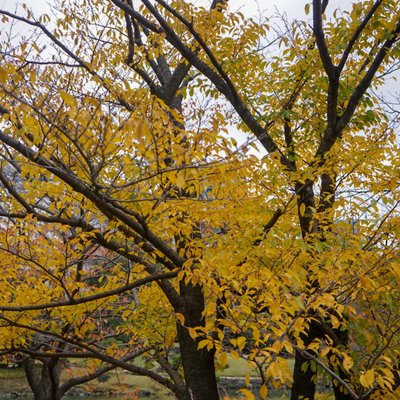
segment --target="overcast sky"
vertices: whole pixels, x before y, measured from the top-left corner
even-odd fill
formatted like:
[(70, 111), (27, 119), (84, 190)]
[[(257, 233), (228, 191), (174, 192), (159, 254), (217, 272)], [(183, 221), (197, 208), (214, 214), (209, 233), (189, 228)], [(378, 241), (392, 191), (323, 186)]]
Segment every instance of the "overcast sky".
[[(233, 0), (229, 0), (229, 2), (231, 9), (239, 9), (247, 14), (256, 14), (259, 9), (267, 11), (266, 15), (270, 15), (275, 11), (276, 7), (280, 12), (286, 12), (289, 18), (299, 18), (297, 19), (305, 18), (304, 9), (305, 4), (311, 0)], [(48, 12), (51, 2), (42, 0), (0, 0), (1, 8), (10, 10), (14, 10), (17, 3), (21, 4), (24, 2), (36, 12), (39, 14)], [(330, 3), (329, 8), (348, 8), (350, 4), (354, 3), (354, 0), (331, 0)], [(205, 1), (210, 4), (210, 0), (202, 0), (201, 2)]]

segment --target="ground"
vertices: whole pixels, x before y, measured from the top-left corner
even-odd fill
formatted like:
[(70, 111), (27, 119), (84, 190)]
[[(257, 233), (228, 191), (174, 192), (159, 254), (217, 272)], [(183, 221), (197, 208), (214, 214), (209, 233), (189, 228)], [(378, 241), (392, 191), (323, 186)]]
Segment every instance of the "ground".
[[(86, 391), (95, 393), (112, 391), (130, 393), (129, 399), (132, 400), (132, 394), (138, 393), (143, 395), (147, 393), (151, 393), (151, 399), (164, 400), (170, 400), (173, 398), (165, 389), (148, 378), (134, 375), (120, 370), (116, 370), (106, 374), (110, 377), (106, 382), (94, 381), (78, 387)], [(28, 394), (30, 392), (23, 369), (0, 369), (0, 399), (7, 393), (14, 392), (20, 394)], [(232, 360), (230, 359), (226, 368), (218, 373), (220, 379), (223, 383), (228, 377), (237, 378), (244, 378), (247, 374), (251, 377), (257, 377), (255, 371), (250, 368), (245, 360)], [(72, 375), (72, 373), (79, 374), (79, 365), (73, 365), (73, 367), (65, 371), (63, 378), (66, 379)], [(286, 395), (283, 393), (278, 395), (276, 394), (267, 398), (271, 400), (286, 399)], [(332, 397), (320, 394), (319, 400), (330, 400)], [(98, 396), (96, 399), (100, 400)]]

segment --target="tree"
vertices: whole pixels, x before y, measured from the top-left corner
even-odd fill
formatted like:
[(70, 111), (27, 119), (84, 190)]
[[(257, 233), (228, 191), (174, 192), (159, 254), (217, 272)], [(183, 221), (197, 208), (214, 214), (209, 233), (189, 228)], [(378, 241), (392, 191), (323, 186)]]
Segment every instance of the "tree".
[[(15, 167), (24, 189), (18, 191), (6, 176), (1, 180), (9, 195), (3, 216), (23, 233), (29, 224), (41, 229), (77, 229), (76, 240), (112, 251), (133, 265), (129, 273), (117, 264), (103, 288), (50, 271), (57, 284), (49, 290), (46, 281), (33, 291), (26, 277), (20, 283), (25, 292), (51, 302), (57, 321), (64, 323), (68, 316), (59, 311), (63, 297), (74, 319), (87, 318), (87, 310), (74, 304), (80, 302), (90, 308), (92, 298), (126, 290), (134, 280), (151, 279), (158, 285), (142, 286), (138, 293), (143, 310), (133, 310), (150, 316), (144, 326), (136, 326), (134, 312), (109, 302), (107, 306), (122, 313), (127, 322), (119, 327), (148, 342), (152, 340), (149, 325), (166, 326), (169, 347), (177, 337), (182, 357), (185, 389), (178, 398), (218, 399), (214, 358), (224, 365), (227, 352), (240, 357), (248, 345), (248, 359), (258, 367), (263, 381), (261, 396), (267, 396), (267, 385), (291, 382), (286, 354), (295, 355), (291, 399), (314, 398), (319, 370), (331, 378), (336, 399), (356, 399), (389, 396), (399, 386), (398, 233), (398, 152), (393, 120), (383, 110), (375, 92), (397, 65), (400, 11), (396, 1), (357, 1), (349, 12), (330, 11), (328, 1), (315, 0), (305, 8), (312, 11), (312, 27), (305, 22), (286, 23), (284, 32), (273, 38), (268, 21), (257, 22), (227, 9), (225, 2), (214, 2), (210, 10), (184, 1), (142, 0), (138, 2), (114, 0), (105, 3), (61, 2), (54, 28), (46, 14), (36, 20), (28, 10), (26, 17), (2, 10), (2, 15), (35, 27), (52, 46), (52, 52), (43, 50), (34, 40), (24, 40), (13, 49), (2, 43), (5, 62), (0, 73), (4, 126), (0, 133), (4, 163)], [(37, 304), (14, 291), (3, 278), (2, 283), (14, 304), (0, 307), (10, 326), (28, 329), (19, 320), (19, 311), (30, 321), (49, 305)], [(265, 154), (262, 158), (246, 153), (246, 146), (238, 149), (230, 133), (232, 124), (258, 142)], [(168, 362), (168, 346), (158, 346), (158, 356)], [(175, 386), (179, 380), (174, 369), (168, 369)], [(45, 192), (51, 200), (49, 204), (39, 202)], [(17, 271), (12, 264), (8, 275), (13, 279)], [(169, 303), (157, 303), (161, 292)], [(48, 329), (60, 336), (60, 325)], [(153, 314), (161, 309), (163, 313), (160, 320)], [(9, 237), (5, 235), (3, 248), (7, 249)], [(177, 332), (169, 319), (174, 314)]]

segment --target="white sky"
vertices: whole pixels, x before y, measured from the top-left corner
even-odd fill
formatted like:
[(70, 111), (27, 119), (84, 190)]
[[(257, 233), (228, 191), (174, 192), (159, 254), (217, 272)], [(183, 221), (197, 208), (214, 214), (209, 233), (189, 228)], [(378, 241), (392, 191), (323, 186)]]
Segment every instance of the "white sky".
[[(285, 12), (289, 18), (296, 18), (301, 19), (305, 18), (304, 8), (305, 4), (310, 2), (310, 0), (228, 0), (232, 10), (239, 9), (248, 15), (255, 14), (259, 10), (267, 10), (266, 15), (270, 15), (275, 12), (276, 8), (281, 12)], [(51, 2), (42, 0), (0, 0), (1, 9), (15, 10), (16, 3), (20, 4), (25, 3), (38, 14), (49, 12)], [(328, 9), (341, 8), (348, 8), (355, 0), (331, 0)], [(210, 4), (210, 0), (206, 1)]]

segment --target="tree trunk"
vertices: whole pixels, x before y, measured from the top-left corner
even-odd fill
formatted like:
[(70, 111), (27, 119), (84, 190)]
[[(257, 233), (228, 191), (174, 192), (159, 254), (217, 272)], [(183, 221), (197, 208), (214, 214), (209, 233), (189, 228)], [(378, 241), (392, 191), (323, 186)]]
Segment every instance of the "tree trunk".
[[(353, 398), (340, 383), (339, 384), (336, 380), (332, 379), (332, 383), (334, 394), (334, 396), (335, 400), (353, 400)], [(350, 382), (350, 376), (346, 370), (341, 366), (334, 368), (332, 367), (342, 380), (346, 382)]]
[[(298, 351), (295, 352), (295, 362), (293, 376), (293, 384), (291, 390), (291, 400), (314, 400), (316, 391), (316, 369), (312, 370), (310, 363), (310, 359), (303, 355)], [(318, 324), (317, 325), (313, 320), (309, 325), (308, 331), (300, 336), (305, 346), (311, 344), (314, 339), (321, 336)]]
[(27, 379), (34, 396), (34, 400), (58, 400), (62, 397), (59, 392), (60, 378), (62, 367), (61, 369), (62, 364), (61, 360), (46, 360), (42, 362), (41, 372), (39, 372), (35, 366), (35, 361), (32, 359), (26, 359), (23, 363)]
[[(345, 390), (343, 386), (336, 382), (333, 382), (332, 381), (335, 400), (353, 400), (353, 397)], [(345, 380), (345, 376), (341, 376), (342, 374), (340, 373), (340, 377)]]
[(304, 364), (306, 363), (310, 363), (310, 360), (301, 355), (299, 352), (296, 352), (295, 358), (295, 362), (293, 376), (293, 384), (291, 390), (291, 400), (314, 400), (316, 391), (315, 376), (316, 373), (312, 371), (311, 367), (308, 365), (306, 370)]
[(204, 310), (204, 298), (202, 289), (199, 285), (185, 284), (181, 281), (180, 288), (181, 294), (185, 301), (186, 306), (185, 315), (185, 327), (179, 324), (177, 325), (178, 337), (180, 348), (184, 373), (189, 400), (219, 400), (215, 371), (214, 356), (215, 351), (208, 351), (206, 348), (198, 349), (198, 341), (193, 339), (190, 335), (187, 327), (193, 327), (204, 326), (204, 319), (202, 314)]

